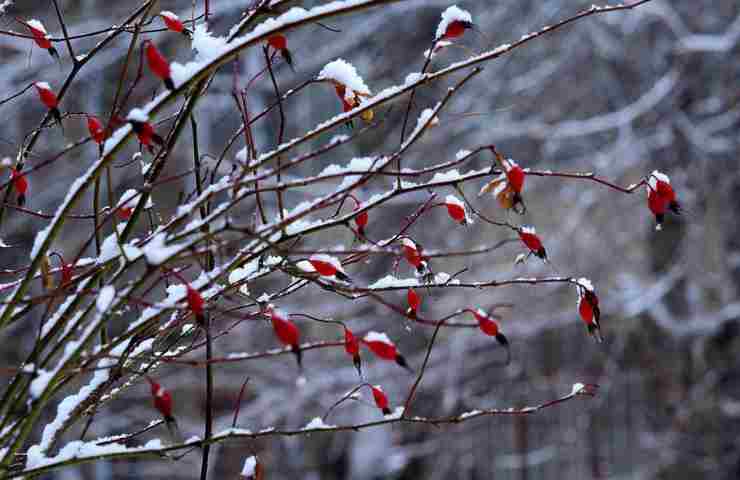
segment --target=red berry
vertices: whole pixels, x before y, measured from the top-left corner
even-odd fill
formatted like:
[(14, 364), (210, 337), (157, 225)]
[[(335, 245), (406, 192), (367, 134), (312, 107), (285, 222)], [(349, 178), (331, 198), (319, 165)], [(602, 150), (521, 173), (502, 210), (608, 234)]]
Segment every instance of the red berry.
[(369, 217), (368, 211), (364, 211), (360, 213), (354, 219), (356, 224), (361, 230), (365, 228), (368, 223)]
[(52, 48), (52, 46), (47, 33), (43, 25), (38, 20), (32, 20), (25, 23), (30, 31), (33, 37), (35, 42), (40, 48), (44, 49), (48, 49)]
[(300, 332), (295, 324), (289, 320), (287, 314), (280, 310), (276, 309), (270, 309), (270, 317), (273, 328), (277, 337), (283, 344), (291, 346), (295, 348), (299, 343)]
[(409, 314), (413, 314), (415, 315), (418, 311), (420, 307), (421, 300), (419, 296), (413, 289), (409, 288), (407, 293), (408, 309)]
[(497, 322), (489, 315), (481, 309), (467, 309), (474, 317), (478, 323), (479, 329), (486, 335), (494, 337), (500, 344), (508, 349), (509, 342), (507, 338), (500, 332), (500, 328)]
[(467, 213), (463, 202), (453, 195), (448, 195), (445, 201), (445, 204), (449, 215), (452, 219), (458, 223), (465, 224), (467, 223)]
[(583, 321), (587, 326), (592, 324), (594, 316), (593, 315), (593, 310), (591, 305), (588, 301), (584, 301), (582, 297), (579, 303), (579, 313)]
[(589, 334), (594, 335), (597, 341), (601, 342), (600, 325), (600, 315), (599, 300), (593, 289), (593, 287), (588, 279), (583, 278), (578, 280), (577, 284), (578, 294), (578, 309), (580, 317), (587, 327)]
[(402, 240), (403, 252), (406, 259), (411, 265), (417, 268), (421, 266), (423, 259), (416, 245), (413, 241), (408, 238), (403, 238)]
[(384, 333), (370, 332), (364, 337), (363, 341), (368, 348), (377, 356), (382, 359), (388, 360), (397, 361), (398, 353), (395, 345)]
[(388, 398), (383, 391), (380, 385), (370, 386), (376, 406), (382, 411), (385, 416), (391, 413), (389, 406)]
[(668, 205), (668, 201), (663, 197), (662, 197), (654, 190), (648, 188), (648, 207), (655, 217), (657, 225), (656, 229), (661, 230), (663, 222)]
[(479, 309), (467, 309), (474, 317), (478, 323), (480, 330), (486, 334), (490, 336), (496, 336), (499, 332), (499, 328), (497, 323), (486, 314), (483, 310)]
[(131, 218), (133, 212), (133, 208), (129, 207), (119, 207), (116, 212), (118, 216), (121, 220), (127, 220)]
[(58, 107), (58, 99), (55, 93), (51, 89), (48, 83), (44, 82), (36, 82), (34, 85), (37, 90), (40, 99), (45, 106), (49, 109), (54, 109)]
[(546, 259), (546, 251), (539, 237), (537, 236), (536, 231), (533, 227), (523, 226), (518, 229), (519, 237), (526, 247), (534, 254), (542, 259)]
[(287, 48), (287, 40), (285, 36), (281, 34), (277, 34), (267, 38), (267, 42), (270, 46), (276, 50), (283, 50)]
[(133, 130), (136, 133), (140, 143), (146, 146), (151, 148), (153, 142), (159, 144), (163, 144), (163, 140), (154, 130), (153, 126), (148, 122), (144, 122), (131, 120)]
[(353, 358), (359, 355), (359, 342), (352, 332), (347, 328), (344, 329), (345, 339), (345, 351)]
[(199, 322), (203, 322), (204, 308), (204, 301), (202, 297), (199, 292), (195, 289), (188, 285), (187, 288), (187, 300), (188, 306)]
[(481, 331), (487, 335), (495, 337), (499, 332), (499, 328), (497, 323), (493, 320), (489, 318), (483, 318), (479, 320), (479, 327)]
[(511, 162), (510, 168), (508, 168), (506, 172), (507, 180), (512, 189), (515, 193), (522, 194), (523, 186), (525, 178), (525, 173), (523, 169), (518, 165), (512, 161)]
[(648, 206), (655, 216), (658, 224), (658, 229), (661, 226), (665, 212), (669, 209), (676, 214), (681, 214), (681, 206), (677, 200), (675, 192), (671, 184), (668, 176), (656, 170), (652, 172), (648, 180)]
[(153, 380), (149, 379), (154, 406), (166, 420), (172, 420), (172, 397), (169, 391)]
[(342, 270), (341, 263), (335, 258), (328, 255), (321, 254), (317, 254), (309, 257), (309, 262), (320, 275), (325, 276), (333, 276)]
[(98, 118), (94, 116), (87, 116), (87, 124), (90, 135), (94, 142), (98, 144), (102, 144), (106, 138), (105, 131), (102, 124)]
[(28, 191), (28, 182), (24, 174), (20, 172), (17, 169), (13, 168), (11, 170), (11, 179), (13, 186), (17, 193), (17, 201), (18, 205), (22, 206), (25, 204), (27, 191)]
[(13, 186), (19, 195), (21, 194), (26, 195), (28, 188), (28, 183), (26, 179), (24, 174), (18, 171), (17, 169), (13, 168), (11, 171), (11, 178), (13, 182)]
[(71, 282), (73, 275), (73, 269), (71, 265), (66, 263), (62, 263), (61, 268), (61, 284), (63, 285), (68, 283)]
[(174, 86), (171, 76), (170, 64), (169, 63), (152, 42), (147, 40), (145, 49), (149, 67), (152, 72), (160, 79), (164, 81), (165, 85), (168, 89), (173, 90)]
[(177, 15), (171, 12), (167, 11), (161, 11), (160, 14), (167, 28), (172, 31), (179, 33), (184, 33), (184, 26), (182, 22)]
[(449, 39), (456, 38), (462, 36), (467, 28), (471, 28), (472, 24), (469, 22), (459, 20), (455, 20), (450, 22), (445, 31), (445, 33), (442, 38), (445, 39)]

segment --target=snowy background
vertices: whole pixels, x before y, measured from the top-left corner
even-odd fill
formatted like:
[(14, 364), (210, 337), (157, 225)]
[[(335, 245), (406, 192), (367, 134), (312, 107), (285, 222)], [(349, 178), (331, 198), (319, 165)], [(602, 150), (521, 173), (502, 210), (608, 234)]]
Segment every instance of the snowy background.
[[(740, 138), (740, 3), (730, 0), (654, 1), (636, 10), (590, 17), (488, 64), (440, 118), (440, 124), (407, 154), (404, 167), (418, 168), (453, 158), (457, 151), (491, 143), (526, 167), (568, 171), (592, 171), (626, 186), (655, 169), (668, 172), (687, 211), (683, 218), (669, 217), (662, 233), (655, 231), (643, 194), (623, 195), (591, 183), (544, 178), (527, 179), (527, 220), (545, 234), (552, 267), (533, 261), (514, 267), (518, 243), (474, 257), (438, 259), (435, 270), (453, 272), (467, 267), (466, 278), (487, 279), (558, 273), (590, 277), (600, 293), (605, 344), (589, 339), (575, 311), (576, 291), (565, 286), (517, 287), (479, 291), (446, 290), (424, 295), (422, 311), (433, 319), (462, 306), (514, 302), (501, 324), (512, 344), (513, 364), (500, 368), (501, 355), (489, 339), (469, 331), (444, 331), (415, 404), (418, 414), (447, 415), (475, 408), (531, 405), (568, 393), (573, 382), (600, 383), (600, 395), (593, 400), (576, 400), (532, 416), (484, 418), (451, 427), (389, 426), (353, 433), (226, 443), (215, 448), (210, 478), (235, 478), (247, 456), (259, 452), (270, 479), (378, 479), (701, 478), (731, 479), (740, 476), (740, 300), (739, 181), (737, 167)], [(278, 83), (284, 90), (316, 75), (325, 64), (339, 56), (353, 63), (373, 92), (402, 82), (409, 73), (420, 70), (446, 0), (407, 1), (328, 22), (339, 34), (313, 24), (288, 35), (297, 71), (277, 66)], [(221, 365), (216, 372), (217, 430), (229, 426), (240, 384), (252, 377), (240, 412), (240, 425), (255, 430), (270, 426), (300, 427), (324, 411), (355, 384), (356, 374), (341, 353), (305, 353), (304, 385), (292, 357)], [(493, 2), (468, 0), (458, 4), (472, 13), (481, 33), (467, 32), (461, 45), (434, 58), (434, 69), (496, 44), (508, 43), (589, 6), (591, 2), (571, 0)], [(382, 329), (395, 339), (413, 366), (419, 366), (430, 332), (368, 301), (345, 302), (312, 286), (280, 307), (348, 320), (359, 330)], [(197, 110), (201, 151), (217, 156), (241, 122), (231, 94), (235, 79), (241, 88), (265, 63), (260, 48), (221, 69)], [(29, 59), (30, 41), (0, 35), (0, 98), (40, 79), (58, 88), (67, 71), (36, 48)], [(62, 111), (107, 113), (128, 43), (121, 39), (80, 73)], [(195, 478), (201, 455), (194, 453), (176, 462), (140, 461), (102, 462), (45, 477), (57, 479)], [(483, 224), (453, 229), (441, 209), (414, 226), (413, 234), (428, 249), (467, 250), (508, 238), (509, 233)], [(203, 370), (169, 365), (156, 374), (176, 396), (175, 413), (185, 436), (203, 435)], [(144, 382), (97, 414), (87, 435), (98, 436), (139, 429), (156, 417)], [(93, 145), (84, 156), (70, 156), (31, 177), (31, 208), (52, 212), (70, 184), (96, 157)], [(402, 106), (399, 102), (378, 130), (292, 173), (313, 176), (329, 165), (398, 146)], [(332, 88), (315, 84), (287, 103), (287, 138), (294, 138), (340, 110)], [(44, 111), (31, 91), (17, 101), (1, 106), (0, 156), (14, 156), (24, 135), (37, 125)], [(61, 1), (71, 34), (104, 29), (124, 17), (137, 2)], [(423, 193), (371, 212), (368, 235), (382, 239), (424, 200)], [(249, 327), (218, 339), (217, 354), (260, 351), (276, 345), (269, 329)], [(394, 405), (403, 399), (413, 378), (395, 365), (368, 364), (368, 378), (381, 382)], [(23, 0), (11, 7), (0, 28), (17, 29), (12, 16), (41, 18), (53, 35), (61, 34), (49, 1)], [(44, 135), (29, 161), (31, 165), (57, 152), (61, 143), (86, 136), (84, 121), (68, 120), (64, 129)], [(37, 320), (29, 318), (28, 323), (3, 332), (2, 365), (18, 365), (34, 341), (24, 328)], [(29, 245), (45, 221), (11, 213), (3, 224), (2, 239), (11, 244)], [(211, 0), (213, 32), (224, 34), (238, 20), (247, 1)], [(141, 166), (122, 153), (112, 176), (117, 195), (141, 185)], [(331, 423), (356, 423), (379, 417), (375, 408), (354, 402), (332, 413)], [(381, 257), (347, 270), (358, 282), (371, 283), (387, 274), (391, 260)], [(193, 189), (189, 181), (153, 193), (157, 214), (167, 218), (176, 208), (179, 191)], [(151, 34), (166, 55), (184, 62), (192, 55), (183, 37)], [(271, 83), (262, 79), (248, 89), (249, 108), (256, 113), (274, 101)], [(277, 115), (255, 124), (255, 140), (260, 151), (273, 148), (278, 125)], [(436, 103), (453, 80), (443, 80), (417, 91), (415, 112)], [(191, 166), (190, 139), (185, 135), (163, 175), (180, 173)], [(336, 229), (306, 241), (305, 246), (349, 246), (353, 237), (345, 230)], [(53, 249), (72, 255), (87, 238), (68, 228)], [(13, 250), (0, 251), (3, 268), (21, 268), (28, 257)], [(312, 324), (302, 333), (312, 339), (335, 339), (338, 330)], [(131, 100), (130, 107), (149, 100), (159, 85), (149, 78)], [(161, 1), (161, 7), (189, 16), (190, 1)], [(474, 200), (491, 217), (503, 215), (492, 199)], [(237, 142), (220, 171), (227, 174), (242, 143)], [(271, 280), (249, 287), (256, 294), (282, 284)], [(289, 197), (290, 207), (321, 192), (304, 191), (305, 197)], [(469, 167), (484, 168), (491, 163), (483, 154)], [(80, 52), (94, 40), (79, 40)], [(370, 185), (362, 196), (380, 192)], [(387, 297), (402, 303), (401, 293)]]

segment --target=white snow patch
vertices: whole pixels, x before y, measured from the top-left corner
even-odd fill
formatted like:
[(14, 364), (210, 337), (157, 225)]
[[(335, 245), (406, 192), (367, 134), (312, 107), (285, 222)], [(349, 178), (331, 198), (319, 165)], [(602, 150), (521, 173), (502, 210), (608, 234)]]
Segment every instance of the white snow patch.
[(593, 293), (595, 289), (591, 280), (585, 277), (582, 277), (578, 279), (577, 278), (576, 283), (583, 288)]
[(163, 447), (162, 443), (160, 439), (152, 439), (142, 446), (136, 447), (128, 447), (119, 443), (112, 443), (103, 445), (99, 445), (100, 439), (92, 442), (74, 441), (67, 443), (54, 457), (47, 457), (41, 449), (39, 445), (34, 445), (27, 450), (26, 469), (33, 469), (64, 462), (74, 459), (82, 459), (115, 454), (131, 452), (158, 451)]
[[(333, 80), (345, 86), (348, 90), (365, 95), (370, 95), (370, 90), (362, 79), (353, 65), (343, 59), (339, 58), (325, 65), (317, 77), (318, 80)], [(348, 95), (350, 92), (346, 92)]]
[(31, 260), (35, 259), (44, 244), (51, 229), (51, 222), (47, 227), (39, 231), (35, 237), (32, 249), (30, 255)]
[(33, 380), (30, 385), (29, 391), (32, 398), (39, 398), (46, 389), (49, 383), (55, 374), (55, 371), (48, 371), (39, 369), (36, 373), (36, 376)]
[(536, 235), (536, 231), (535, 227), (527, 225), (522, 225), (520, 228), (521, 233), (525, 234), (529, 234)]
[[(138, 198), (141, 193), (134, 189), (128, 189), (122, 194), (116, 208), (126, 208), (131, 209), (135, 208), (138, 202)], [(150, 195), (146, 203), (144, 208), (148, 209), (153, 207), (153, 203)]]
[(231, 284), (237, 283), (249, 278), (258, 271), (258, 260), (255, 260), (248, 263), (242, 267), (234, 269), (229, 275), (228, 282)]
[(101, 252), (96, 261), (98, 265), (105, 263), (118, 256), (122, 251), (127, 259), (131, 261), (139, 258), (143, 253), (137, 246), (127, 243), (121, 246), (118, 242), (117, 234), (113, 233), (106, 237), (101, 246)]
[[(76, 300), (78, 295), (87, 288), (87, 286), (91, 280), (91, 276), (80, 282), (74, 295), (66, 295), (64, 301), (57, 309), (51, 317), (43, 324), (41, 332), (41, 338), (45, 337), (56, 325), (60, 318), (62, 318), (67, 312), (72, 302)], [(69, 320), (70, 324), (73, 320)]]
[(377, 161), (377, 157), (356, 157), (351, 159), (347, 165), (343, 166), (332, 164), (323, 169), (319, 176), (320, 177), (340, 175), (349, 172), (366, 172), (370, 170), (373, 164)]
[(193, 32), (192, 49), (197, 53), (196, 60), (202, 62), (218, 57), (228, 50), (229, 46), (226, 38), (213, 36), (208, 30), (206, 24), (202, 24), (195, 27)]
[(212, 35), (208, 30), (206, 25), (202, 24), (196, 26), (193, 32), (191, 48), (196, 52), (194, 60), (183, 64), (176, 62), (171, 62), (171, 77), (176, 86), (181, 85), (188, 81), (212, 61), (228, 52), (231, 48), (225, 37), (217, 37)]
[(395, 345), (386, 334), (381, 332), (371, 331), (364, 336), (364, 341), (369, 342), (380, 342), (391, 345)]
[(302, 430), (324, 429), (328, 429), (335, 428), (335, 425), (328, 424), (323, 421), (321, 417), (314, 417)]
[(188, 247), (186, 245), (180, 244), (166, 245), (166, 233), (160, 232), (153, 237), (146, 246), (142, 249), (147, 261), (151, 265), (159, 265), (167, 261)]
[(439, 40), (434, 47), (434, 50), (430, 49), (425, 50), (423, 54), (425, 58), (433, 59), (435, 55), (448, 46), (452, 45), (452, 42), (444, 40)]
[(399, 406), (394, 409), (392, 413), (384, 416), (385, 419), (391, 420), (400, 419), (402, 416), (405, 410), (403, 406)]
[(459, 280), (455, 279), (453, 281), (451, 275), (445, 272), (440, 272), (434, 275), (434, 283), (443, 285), (450, 284), (459, 284)]
[(407, 142), (416, 137), (421, 131), (421, 130), (427, 126), (432, 126), (438, 123), (439, 121), (437, 117), (432, 118), (436, 109), (428, 108), (421, 112), (418, 118), (416, 126), (414, 130), (409, 137), (409, 139)]
[(392, 275), (388, 275), (368, 286), (368, 289), (380, 289), (391, 288), (404, 287), (402, 288), (419, 286), (418, 279), (414, 278), (399, 279)]
[(107, 312), (111, 305), (115, 297), (116, 291), (115, 287), (111, 285), (107, 285), (100, 290), (98, 296), (96, 300), (96, 307), (98, 311), (102, 314)]
[(650, 175), (649, 180), (649, 185), (652, 190), (657, 189), (657, 182), (660, 181), (669, 184), (671, 183), (669, 177), (663, 173), (655, 169)]
[(439, 172), (434, 175), (430, 181), (430, 183), (439, 183), (455, 181), (459, 179), (461, 175), (456, 168), (447, 172)]
[(120, 128), (116, 129), (110, 137), (106, 141), (104, 145), (104, 156), (106, 156), (112, 152), (123, 140), (132, 130), (131, 125), (127, 124)]
[(257, 460), (255, 456), (251, 456), (246, 459), (242, 470), (240, 475), (247, 477), (254, 476), (256, 472)]
[(272, 316), (279, 319), (284, 321), (287, 322), (289, 321), (289, 316), (287, 312), (281, 309), (277, 308), (273, 308), (272, 311)]
[(415, 72), (411, 73), (406, 76), (404, 84), (406, 85), (410, 85), (417, 82), (423, 78), (423, 74), (419, 72)]
[(411, 248), (412, 249), (417, 250), (417, 246), (416, 245), (411, 239), (407, 237), (403, 237), (401, 241), (402, 245), (405, 247)]
[[(109, 367), (115, 364), (117, 360), (116, 357), (120, 356), (127, 347), (130, 341), (127, 339), (110, 351), (111, 358), (104, 358), (97, 363), (93, 377), (88, 384), (82, 387), (77, 393), (69, 395), (61, 401), (57, 407), (57, 411), (56, 416), (52, 422), (45, 425), (40, 443), (30, 448), (28, 456), (31, 457), (30, 450), (38, 446), (38, 453), (42, 455), (48, 450), (55, 436), (68, 420), (76, 409), (101, 385), (109, 379)], [(71, 350), (65, 353), (65, 357), (59, 363), (60, 368), (65, 364), (67, 355), (78, 348), (76, 342)], [(82, 338), (86, 338), (84, 334)]]
[(465, 209), (465, 205), (464, 202), (457, 197), (451, 194), (446, 196), (445, 203), (448, 204), (458, 206), (464, 209)]
[(312, 264), (308, 261), (306, 260), (302, 260), (296, 263), (296, 267), (306, 272), (311, 273), (315, 272), (316, 271)]
[(465, 412), (459, 415), (459, 418), (462, 420), (479, 415), (483, 412), (480, 410), (473, 410), (471, 411)]
[(466, 157), (470, 155), (472, 152), (469, 150), (462, 149), (458, 151), (455, 156), (456, 158), (456, 160), (461, 160)]
[(179, 20), (179, 17), (174, 13), (170, 11), (164, 10), (160, 12), (160, 15), (167, 18), (171, 20)]
[(148, 113), (143, 110), (139, 108), (133, 108), (127, 116), (127, 120), (132, 121), (139, 122), (143, 123), (148, 121), (149, 117)]
[(42, 22), (36, 19), (30, 19), (26, 21), (27, 25), (46, 34), (47, 32)]
[(251, 435), (253, 431), (242, 428), (232, 427), (221, 431), (212, 436), (214, 439), (223, 438), (231, 436), (247, 435)]

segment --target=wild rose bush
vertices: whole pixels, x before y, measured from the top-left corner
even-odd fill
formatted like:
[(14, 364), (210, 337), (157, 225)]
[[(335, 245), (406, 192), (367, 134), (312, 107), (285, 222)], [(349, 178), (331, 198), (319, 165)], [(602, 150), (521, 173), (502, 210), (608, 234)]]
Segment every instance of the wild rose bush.
[[(307, 10), (289, 5), (296, 2), (260, 0), (252, 5), (224, 36), (210, 31), (207, 0), (194, 12), (159, 11), (155, 1), (142, 2), (112, 28), (90, 34), (68, 31), (60, 4), (46, 21), (16, 18), (18, 29), (8, 33), (26, 39), (29, 49), (45, 50), (67, 76), (63, 79), (37, 79), (20, 92), (2, 92), (0, 108), (11, 110), (38, 101), (47, 111), (38, 128), (29, 133), (14, 158), (6, 158), (5, 202), (0, 208), (0, 222), (17, 215), (40, 215), (46, 222), (29, 246), (11, 245), (28, 257), (5, 285), (0, 330), (18, 327), (36, 339), (24, 362), (10, 368), (12, 376), (0, 403), (0, 467), (9, 478), (40, 474), (76, 464), (114, 458), (201, 456), (201, 479), (207, 476), (211, 445), (236, 440), (350, 431), (386, 424), (446, 424), (499, 415), (528, 415), (577, 397), (595, 395), (597, 386), (572, 379), (562, 396), (534, 406), (467, 410), (454, 415), (419, 416), (415, 404), (441, 331), (467, 329), (489, 338), (502, 367), (511, 360), (510, 346), (519, 340), (506, 332), (503, 316), (515, 315), (509, 303), (490, 304), (485, 292), (510, 285), (540, 286), (558, 284), (572, 288), (577, 299), (572, 317), (583, 323), (585, 335), (572, 341), (601, 340), (610, 325), (600, 317), (604, 299), (590, 280), (579, 275), (561, 275), (547, 251), (548, 233), (536, 228), (539, 206), (526, 199), (530, 179), (582, 182), (583, 187), (644, 196), (644, 216), (654, 216), (658, 229), (668, 215), (682, 212), (668, 174), (652, 170), (625, 187), (591, 172), (564, 172), (532, 169), (513, 152), (502, 152), (493, 145), (462, 145), (455, 158), (432, 159), (421, 169), (404, 168), (404, 156), (428, 135), (446, 136), (442, 121), (461, 90), (480, 76), (484, 65), (571, 23), (598, 14), (615, 15), (649, 2), (593, 7), (509, 43), (471, 54), (464, 60), (446, 65), (442, 55), (463, 37), (492, 28), (475, 22), (475, 14), (453, 5), (444, 11), (426, 52), (412, 52), (424, 59), (421, 71), (409, 73), (404, 82), (373, 92), (349, 60), (328, 58), (322, 69), (286, 91), (279, 87), (301, 67), (291, 45), (291, 32), (344, 14), (383, 15), (384, 0), (341, 0)], [(328, 408), (304, 412), (305, 424), (252, 430), (238, 418), (250, 378), (239, 387), (230, 428), (215, 421), (213, 398), (220, 385), (214, 372), (221, 363), (267, 361), (293, 354), (299, 384), (320, 355), (334, 356), (339, 351), (355, 378), (345, 394), (327, 399)], [(454, 255), (433, 245), (434, 236), (449, 230), (490, 228), (504, 236), (481, 249), (494, 259), (500, 246), (517, 243), (520, 253), (515, 259), (495, 258), (503, 263), (543, 262), (553, 271), (551, 276), (471, 279), (464, 268), (446, 273), (435, 265), (437, 258)], [(197, 122), (197, 104), (207, 100), (213, 76), (241, 54), (263, 55), (264, 67), (233, 93), (242, 119), (215, 165), (198, 148), (198, 134), (214, 126)], [(379, 327), (360, 330), (349, 320), (316, 315), (312, 304), (296, 305), (290, 298), (309, 288), (317, 302), (366, 302), (379, 305), (400, 320), (424, 327), (424, 353), (411, 361), (403, 344)], [(130, 48), (107, 112), (66, 112), (65, 98), (76, 95), (75, 77), (121, 36)], [(162, 366), (201, 367), (206, 407), (198, 434), (185, 430)], [(130, 407), (149, 410), (151, 421), (94, 440), (84, 435), (99, 414), (145, 384), (151, 401)], [(37, 173), (73, 156), (88, 168), (71, 186), (53, 214), (37, 213), (33, 196), (45, 187), (33, 181)], [(370, 150), (344, 164), (318, 168), (309, 176), (294, 173), (386, 123), (392, 123), (398, 141), (394, 148)], [(303, 135), (287, 139), (285, 132), (301, 102), (312, 101), (307, 88), (324, 88), (336, 95), (335, 108), (320, 125), (302, 125)], [(424, 299), (443, 289), (474, 289), (481, 299), (473, 305), (450, 305), (448, 315), (436, 319), (425, 315)], [(262, 332), (272, 332), (259, 351), (249, 353), (222, 351), (217, 340), (232, 331)], [(57, 147), (58, 154), (48, 160), (33, 157), (34, 147), (70, 125), (84, 126), (88, 134)], [(142, 175), (137, 186), (118, 194), (110, 185), (116, 162), (140, 162)], [(333, 423), (333, 410), (359, 402), (377, 410), (376, 420), (352, 424)], [(162, 176), (184, 134), (193, 136), (191, 164), (177, 176)], [(87, 239), (74, 254), (60, 254), (54, 246), (82, 217), (88, 221)], [(170, 216), (159, 210), (157, 195), (186, 178), (193, 186)], [(273, 87), (275, 100), (260, 113), (249, 109), (250, 88), (261, 81)], [(279, 127), (269, 146), (258, 146), (251, 129), (268, 115), (278, 115)], [(193, 50), (191, 62), (177, 63), (158, 46), (159, 39), (177, 34), (182, 50)], [(431, 105), (418, 105), (416, 92), (435, 82), (450, 82), (446, 93)], [(255, 455), (245, 455), (242, 476), (260, 478), (269, 467)], [(415, 208), (400, 219), (384, 212), (384, 206), (400, 198), (411, 198)], [(372, 279), (362, 267), (377, 255), (392, 259), (389, 270)], [(394, 363), (403, 375), (379, 379), (371, 366), (380, 362)], [(80, 52), (75, 43), (91, 36), (99, 41), (92, 49)], [(137, 105), (130, 99), (156, 88), (152, 101)], [(307, 336), (304, 332), (313, 324), (323, 324), (325, 337)], [(231, 173), (219, 174), (225, 158), (234, 159)], [(494, 219), (481, 211), (492, 203), (498, 210)], [(340, 232), (350, 234), (347, 242), (328, 241)], [(480, 249), (453, 253), (457, 256), (480, 255)], [(124, 149), (134, 144), (139, 150), (129, 158)], [(402, 396), (387, 395), (391, 381)], [(484, 158), (485, 168), (468, 167)], [(70, 434), (82, 426), (81, 440)], [(31, 325), (32, 312), (42, 320)], [(13, 15), (6, 1), (4, 15)]]

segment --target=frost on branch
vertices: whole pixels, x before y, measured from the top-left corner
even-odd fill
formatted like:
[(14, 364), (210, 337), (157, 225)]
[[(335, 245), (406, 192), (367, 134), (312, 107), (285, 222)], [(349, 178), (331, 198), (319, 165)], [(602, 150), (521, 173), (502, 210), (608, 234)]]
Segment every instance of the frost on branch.
[(335, 425), (327, 424), (319, 417), (314, 417), (302, 430), (331, 429), (337, 426)]
[(102, 457), (113, 454), (128, 453), (135, 453), (156, 452), (162, 449), (163, 445), (160, 439), (152, 439), (145, 444), (138, 447), (128, 447), (119, 443), (109, 443), (102, 445), (95, 442), (72, 441), (62, 447), (57, 455), (50, 457), (45, 456), (43, 453), (33, 447), (27, 451), (26, 469), (33, 469), (55, 464), (60, 464), (64, 462), (76, 459), (86, 459), (98, 457)]

